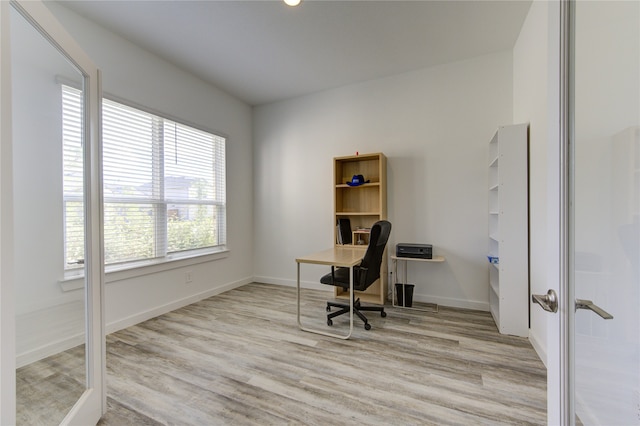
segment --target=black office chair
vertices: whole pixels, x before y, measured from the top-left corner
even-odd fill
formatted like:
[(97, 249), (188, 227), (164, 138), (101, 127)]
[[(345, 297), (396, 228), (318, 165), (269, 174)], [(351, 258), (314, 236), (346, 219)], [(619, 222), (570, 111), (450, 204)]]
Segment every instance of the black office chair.
[[(380, 271), (384, 252), (391, 230), (391, 223), (385, 220), (376, 222), (372, 227), (370, 234), (369, 244), (365, 254), (360, 264), (354, 267), (354, 272), (355, 280), (353, 284), (354, 291), (364, 291), (376, 281), (380, 278)], [(342, 287), (345, 291), (349, 291), (350, 273), (350, 268), (340, 267), (338, 268), (332, 267), (331, 272), (321, 278), (320, 282), (324, 284)], [(361, 306), (359, 297), (356, 301), (354, 294), (351, 295), (354, 313), (364, 322), (364, 328), (369, 331), (371, 327), (368, 320), (361, 311), (373, 311), (380, 312), (382, 317), (387, 317), (383, 306)], [(350, 304), (331, 302), (327, 302), (326, 310), (330, 312), (332, 307), (340, 308), (340, 310), (327, 314), (327, 323), (330, 327), (333, 323), (331, 319), (343, 314), (350, 312)]]

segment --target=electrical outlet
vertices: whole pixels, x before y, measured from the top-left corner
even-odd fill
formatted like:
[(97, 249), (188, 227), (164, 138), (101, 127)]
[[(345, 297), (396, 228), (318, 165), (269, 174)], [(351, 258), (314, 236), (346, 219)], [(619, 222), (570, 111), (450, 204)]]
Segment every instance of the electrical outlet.
[(187, 271), (185, 274), (185, 283), (191, 283), (192, 281), (192, 273), (191, 271)]

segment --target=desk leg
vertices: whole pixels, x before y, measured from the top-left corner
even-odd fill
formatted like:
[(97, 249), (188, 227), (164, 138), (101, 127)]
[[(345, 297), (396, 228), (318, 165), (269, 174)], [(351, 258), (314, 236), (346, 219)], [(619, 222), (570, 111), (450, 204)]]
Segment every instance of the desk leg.
[(296, 261), (297, 267), (297, 322), (300, 329), (302, 329), (301, 317), (300, 312), (300, 263)]
[[(406, 285), (408, 282), (408, 261), (404, 261), (404, 270), (403, 275), (402, 288), (403, 306), (406, 307), (407, 302), (406, 289)], [(414, 295), (412, 296), (415, 296), (416, 291), (415, 285), (414, 287)]]
[(345, 340), (350, 338), (352, 334), (353, 330), (353, 287), (354, 269), (352, 266), (350, 272), (352, 278), (350, 284), (350, 327), (348, 335), (341, 335), (320, 330), (308, 328), (303, 326), (301, 321), (300, 302), (301, 297), (300, 276), (300, 262), (297, 262), (297, 322), (300, 330), (304, 331), (336, 338), (345, 339)]
[(397, 259), (393, 259), (394, 267), (394, 279), (392, 284), (391, 282), (392, 302), (392, 306), (394, 307), (398, 306), (396, 305), (395, 296), (395, 285), (398, 280), (397, 269), (398, 271), (397, 264), (398, 263)]
[(351, 275), (350, 284), (350, 295), (349, 299), (350, 307), (350, 327), (348, 336), (352, 335), (353, 327), (353, 319), (354, 321), (353, 314), (354, 314), (353, 309), (354, 308), (353, 304), (355, 299), (354, 288), (353, 288), (355, 277), (355, 271), (353, 266), (351, 266), (350, 269), (350, 277)]

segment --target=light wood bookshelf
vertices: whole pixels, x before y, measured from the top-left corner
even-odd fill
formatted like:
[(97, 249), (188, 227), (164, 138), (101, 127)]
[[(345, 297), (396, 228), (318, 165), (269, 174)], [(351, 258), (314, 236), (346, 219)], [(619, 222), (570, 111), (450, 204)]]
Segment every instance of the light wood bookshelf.
[[(382, 152), (339, 157), (334, 158), (334, 224), (337, 225), (338, 219), (350, 219), (353, 246), (361, 247), (365, 251), (369, 240), (368, 230), (376, 222), (387, 218), (387, 174), (386, 157)], [(362, 302), (384, 305), (387, 292), (387, 264), (383, 261), (381, 269), (381, 278), (364, 292), (355, 292)], [(354, 175), (363, 175), (368, 183), (353, 187), (348, 185)], [(349, 299), (349, 292), (335, 286), (335, 297)], [(338, 242), (337, 227), (334, 227), (334, 242)], [(356, 244), (359, 240), (364, 242), (360, 245)]]

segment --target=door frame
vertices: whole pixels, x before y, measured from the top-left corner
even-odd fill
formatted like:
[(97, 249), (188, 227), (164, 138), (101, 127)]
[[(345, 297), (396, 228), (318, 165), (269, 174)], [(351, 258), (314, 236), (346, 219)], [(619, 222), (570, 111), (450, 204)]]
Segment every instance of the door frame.
[(575, 289), (572, 277), (574, 262), (572, 251), (572, 239), (574, 222), (572, 218), (573, 212), (571, 200), (574, 193), (573, 183), (574, 133), (574, 106), (575, 28), (575, 0), (557, 0), (557, 8), (551, 8), (549, 18), (551, 35), (557, 33), (557, 37), (550, 36), (550, 60), (555, 54), (559, 62), (550, 67), (551, 76), (557, 69), (557, 87), (551, 86), (549, 93), (551, 98), (557, 100), (557, 110), (551, 106), (549, 116), (552, 124), (549, 136), (550, 156), (558, 167), (551, 174), (550, 194), (557, 194), (557, 206), (552, 206), (550, 218), (556, 227), (550, 233), (550, 248), (557, 251), (557, 258), (549, 276), (550, 288), (557, 287), (559, 310), (557, 316), (553, 315), (548, 316), (548, 346), (547, 397), (548, 424), (568, 425), (572, 426), (576, 423), (575, 400)]
[(557, 314), (548, 313), (546, 323), (547, 410), (547, 423), (554, 425), (571, 425), (573, 413), (571, 396), (570, 365), (571, 350), (570, 339), (572, 335), (570, 315), (573, 309), (569, 283), (569, 255), (568, 251), (569, 235), (569, 156), (569, 98), (570, 10), (570, 0), (549, 0), (547, 20), (548, 30), (547, 58), (548, 62), (547, 75), (547, 156), (548, 160), (547, 189), (547, 277), (548, 288), (554, 290), (558, 296), (558, 309)]
[(16, 424), (16, 354), (15, 305), (13, 259), (13, 237), (12, 189), (13, 188), (11, 86), (10, 15), (12, 6), (64, 56), (77, 67), (84, 77), (85, 115), (84, 140), (90, 142), (85, 145), (84, 161), (85, 167), (84, 185), (85, 213), (85, 277), (87, 384), (86, 390), (60, 424), (95, 424), (106, 410), (106, 353), (104, 315), (104, 276), (102, 220), (101, 129), (101, 94), (100, 73), (96, 66), (41, 1), (10, 0), (0, 2), (0, 132), (0, 339), (0, 424)]
[(574, 387), (573, 383), (575, 351), (574, 352), (575, 297), (570, 278), (572, 262), (571, 249), (571, 229), (573, 221), (571, 220), (572, 174), (572, 157), (573, 105), (572, 98), (573, 92), (571, 75), (574, 64), (572, 55), (573, 49), (573, 39), (572, 34), (574, 26), (573, 15), (573, 0), (561, 0), (559, 14), (559, 43), (560, 47), (559, 120), (560, 168), (559, 190), (560, 194), (559, 237), (560, 250), (559, 263), (559, 337), (559, 377), (560, 397), (558, 401), (561, 425), (575, 425)]
[(0, 1), (0, 424), (16, 424), (16, 354), (14, 294), (13, 283), (13, 237), (12, 188), (12, 152), (11, 69), (9, 49), (10, 45), (10, 6), (8, 2)]

